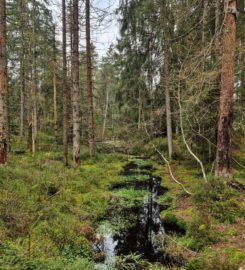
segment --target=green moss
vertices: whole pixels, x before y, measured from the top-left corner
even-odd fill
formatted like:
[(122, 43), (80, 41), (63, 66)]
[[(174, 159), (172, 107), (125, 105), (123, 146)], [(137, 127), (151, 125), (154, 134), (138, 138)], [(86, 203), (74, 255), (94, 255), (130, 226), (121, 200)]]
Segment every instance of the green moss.
[(245, 213), (245, 209), (243, 207), (240, 203), (240, 198), (243, 196), (239, 192), (228, 186), (223, 180), (213, 178), (209, 179), (208, 183), (201, 182), (195, 187), (195, 191), (193, 197), (195, 203), (200, 211), (208, 213), (222, 222), (236, 223), (240, 217), (243, 217)]
[(150, 166), (154, 166), (152, 165), (154, 164), (152, 160), (148, 159), (138, 159), (135, 158), (128, 160), (132, 162), (135, 164), (140, 167)]
[(190, 222), (187, 227), (187, 236), (191, 239), (189, 243), (188, 244), (188, 248), (189, 248), (193, 250), (198, 251), (205, 247), (208, 244), (213, 243), (218, 240), (217, 239), (218, 235), (215, 227), (213, 224), (213, 219), (209, 216), (206, 215), (202, 213), (197, 212)]
[(196, 259), (191, 259), (188, 263), (186, 269), (187, 270), (200, 270), (205, 269), (205, 261), (203, 259), (199, 259), (195, 258)]
[(144, 190), (126, 189), (119, 189), (121, 190), (113, 191), (112, 194), (112, 199), (111, 204), (117, 206), (117, 208), (120, 207), (125, 208), (123, 207), (129, 208), (134, 207), (141, 206), (144, 200), (149, 197), (149, 192)]
[(178, 218), (175, 214), (168, 211), (163, 211), (161, 218), (165, 226), (167, 231), (171, 232), (172, 231), (177, 233), (179, 232), (184, 234), (186, 230), (187, 226), (186, 222), (182, 219)]
[(123, 183), (128, 183), (138, 181), (145, 181), (150, 179), (150, 175), (144, 174), (136, 174), (134, 175), (126, 175), (120, 176), (120, 182)]
[(157, 203), (165, 207), (166, 209), (170, 208), (173, 204), (174, 197), (168, 192), (160, 196), (158, 196), (157, 201)]
[[(28, 153), (21, 155), (10, 155), (7, 166), (0, 166), (0, 185), (1, 191), (0, 198), (1, 228), (0, 237), (0, 245), (3, 245), (9, 239), (15, 241), (15, 246), (25, 258), (29, 248), (29, 242), (31, 245), (31, 252), (32, 256), (44, 257), (48, 258), (53, 256), (65, 258), (69, 255), (64, 255), (64, 250), (69, 250), (70, 257), (73, 256), (91, 257), (92, 253), (91, 242), (80, 233), (80, 228), (85, 224), (89, 224), (93, 227), (103, 217), (108, 210), (110, 198), (109, 188), (120, 181), (119, 174), (128, 157), (120, 155), (99, 155), (89, 166), (85, 160), (78, 169), (66, 167), (62, 164), (62, 152), (50, 152), (33, 154)], [(40, 269), (34, 267), (29, 269)], [(67, 269), (65, 267), (56, 269)]]

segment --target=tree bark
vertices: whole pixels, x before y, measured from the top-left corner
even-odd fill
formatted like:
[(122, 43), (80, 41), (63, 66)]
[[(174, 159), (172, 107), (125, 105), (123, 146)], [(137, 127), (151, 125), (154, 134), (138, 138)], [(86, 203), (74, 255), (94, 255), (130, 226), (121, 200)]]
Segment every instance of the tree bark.
[(233, 100), (234, 78), (235, 43), (236, 37), (236, 2), (237, 1), (233, 0), (228, 2), (227, 6), (225, 8), (225, 21), (223, 43), (222, 67), (221, 74), (221, 84), (220, 103), (218, 125), (217, 144), (216, 159), (215, 176), (228, 179), (228, 180), (232, 178), (232, 153), (231, 149), (232, 137), (232, 112)]
[(172, 140), (172, 129), (171, 108), (170, 96), (169, 87), (169, 43), (168, 28), (167, 23), (168, 25), (167, 18), (167, 13), (168, 15), (167, 8), (167, 1), (163, 0), (163, 15), (164, 27), (165, 27), (163, 36), (164, 42), (163, 48), (164, 52), (163, 76), (163, 81), (165, 96), (166, 117), (167, 129), (167, 134), (168, 148), (169, 158), (171, 158), (173, 153)]
[(25, 53), (24, 34), (25, 24), (24, 20), (25, 16), (25, 10), (26, 4), (24, 0), (21, 0), (20, 12), (21, 14), (21, 27), (20, 25), (21, 31), (21, 46), (20, 73), (21, 84), (20, 103), (20, 137), (22, 138), (24, 134), (25, 130), (24, 128), (26, 120), (25, 114), (25, 110), (26, 98), (25, 100), (26, 95), (25, 90), (26, 86), (26, 82), (25, 75), (26, 77), (25, 70)]
[(1, 0), (0, 3), (0, 164), (5, 164), (7, 160), (7, 146), (8, 132), (7, 109), (7, 68), (6, 45), (6, 2), (5, 0)]
[(80, 108), (79, 103), (80, 105), (79, 98), (79, 37), (78, 14), (78, 0), (73, 0), (73, 5), (72, 12), (73, 16), (72, 25), (72, 41), (73, 39), (72, 46), (72, 109), (73, 131), (73, 158), (75, 166), (78, 166), (80, 163)]
[(32, 127), (32, 133), (31, 131), (32, 137), (32, 152), (35, 153), (36, 151), (36, 147), (37, 127), (37, 77), (36, 56), (36, 29), (35, 16), (36, 8), (35, 3), (32, 3), (31, 17), (33, 30), (32, 28), (31, 46), (30, 51), (31, 49), (31, 58), (32, 62), (31, 71), (31, 109), (32, 107), (31, 116), (31, 123), (28, 125)]
[[(106, 81), (105, 82), (105, 92), (106, 90), (105, 97), (105, 104), (104, 115), (103, 122), (102, 137), (102, 142), (104, 139), (106, 127), (107, 117), (108, 113), (109, 101), (109, 91), (108, 86)], [(106, 80), (105, 75), (104, 77), (103, 75), (104, 79), (105, 80)]]
[(86, 48), (87, 78), (87, 97), (88, 117), (88, 135), (89, 151), (90, 157), (94, 157), (95, 156), (94, 135), (94, 129), (93, 108), (93, 92), (92, 71), (92, 55), (91, 44), (90, 23), (90, 0), (86, 0)]
[(220, 19), (220, 0), (215, 0), (215, 33), (216, 35), (219, 29)]
[(57, 88), (56, 71), (57, 64), (56, 53), (56, 40), (55, 35), (56, 35), (55, 31), (55, 27), (54, 25), (53, 34), (53, 88), (54, 92), (53, 92), (54, 110), (54, 133), (55, 141), (57, 144), (58, 132), (58, 118), (57, 101)]
[(66, 37), (67, 32), (66, 27), (67, 27), (66, 18), (66, 0), (62, 0), (62, 47), (63, 59), (63, 63), (62, 90), (63, 110), (62, 115), (63, 113), (63, 160), (65, 165), (67, 166), (68, 164), (68, 99), (67, 78), (67, 35)]
[(24, 134), (24, 130), (25, 116), (25, 77), (24, 62), (24, 58), (23, 60), (24, 54), (22, 54), (22, 57), (20, 67), (21, 85), (20, 102), (20, 137), (22, 138)]
[(206, 39), (206, 29), (207, 23), (208, 7), (208, 0), (203, 0), (203, 16), (202, 21), (203, 25), (202, 34), (202, 42), (205, 43)]

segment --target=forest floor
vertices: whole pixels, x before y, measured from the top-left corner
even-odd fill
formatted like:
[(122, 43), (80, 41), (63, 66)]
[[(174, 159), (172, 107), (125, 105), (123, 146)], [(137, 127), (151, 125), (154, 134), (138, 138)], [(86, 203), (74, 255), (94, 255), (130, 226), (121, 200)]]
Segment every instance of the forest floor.
[[(123, 154), (98, 154), (95, 159), (87, 159), (87, 150), (81, 154), (82, 162), (80, 168), (64, 167), (62, 163), (62, 152), (57, 150), (38, 153), (34, 156), (29, 153), (19, 155), (9, 154), (8, 166), (0, 167), (0, 254), (0, 270), (55, 269), (79, 269), (90, 270), (94, 269), (92, 244), (95, 240), (95, 229), (106, 214), (110, 203), (112, 186), (120, 182), (120, 174), (124, 165), (133, 157)], [(183, 236), (169, 232), (166, 249), (170, 254), (187, 262), (182, 268), (174, 267), (166, 268), (155, 265), (150, 266), (146, 269), (233, 270), (243, 266), (245, 258), (244, 213), (245, 196), (243, 192), (217, 182), (213, 184), (205, 184), (201, 176), (199, 168), (192, 160), (173, 161), (171, 165), (175, 175), (193, 195), (188, 195), (171, 179), (167, 167), (156, 159), (153, 163), (155, 168), (154, 175), (162, 178), (161, 185), (168, 190), (164, 196), (165, 210), (160, 214), (164, 225), (178, 226), (186, 232)], [(244, 172), (235, 166), (234, 172), (235, 180), (244, 184)], [(236, 153), (240, 162), (245, 162), (245, 156), (240, 151)]]

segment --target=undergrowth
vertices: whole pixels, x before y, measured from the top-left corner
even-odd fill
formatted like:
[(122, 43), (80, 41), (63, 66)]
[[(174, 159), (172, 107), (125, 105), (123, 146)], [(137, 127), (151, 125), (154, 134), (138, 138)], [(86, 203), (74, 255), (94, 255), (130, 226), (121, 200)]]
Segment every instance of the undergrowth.
[(0, 186), (1, 190), (0, 197), (0, 246), (1, 250), (0, 261), (1, 269), (86, 269), (91, 270), (92, 264), (89, 260), (93, 257), (92, 241), (84, 231), (84, 226), (95, 227), (98, 221), (103, 218), (108, 208), (110, 197), (109, 188), (119, 181), (119, 173), (122, 169), (123, 164), (127, 161), (127, 156), (114, 154), (108, 155), (99, 154), (95, 159), (89, 160), (81, 155), (83, 159), (81, 166), (75, 170), (70, 167), (64, 167), (62, 163), (62, 151), (38, 153), (34, 155), (27, 153), (23, 155), (10, 155), (8, 165), (0, 167)]

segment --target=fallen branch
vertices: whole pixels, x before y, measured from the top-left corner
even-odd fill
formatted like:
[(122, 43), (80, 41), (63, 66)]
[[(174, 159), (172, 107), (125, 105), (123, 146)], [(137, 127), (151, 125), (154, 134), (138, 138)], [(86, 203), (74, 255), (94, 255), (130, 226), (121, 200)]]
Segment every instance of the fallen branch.
[[(154, 143), (151, 142), (151, 143), (153, 147), (156, 151), (162, 158), (166, 164), (169, 170), (171, 178), (172, 178), (172, 180), (182, 187), (182, 188), (187, 194), (192, 195), (192, 193), (187, 190), (182, 183), (179, 182), (174, 176), (169, 162), (166, 158), (157, 148)], [(147, 136), (148, 134), (149, 139), (151, 139), (150, 134), (149, 134), (147, 129), (145, 125), (145, 129)]]
[(200, 165), (205, 182), (207, 182), (207, 179), (204, 167), (202, 162), (194, 153), (191, 149), (189, 145), (186, 140), (183, 127), (182, 109), (182, 107), (180, 99), (180, 84), (179, 82), (178, 91), (178, 103), (180, 111), (180, 127), (182, 135), (183, 141), (186, 147), (189, 152), (195, 159)]

